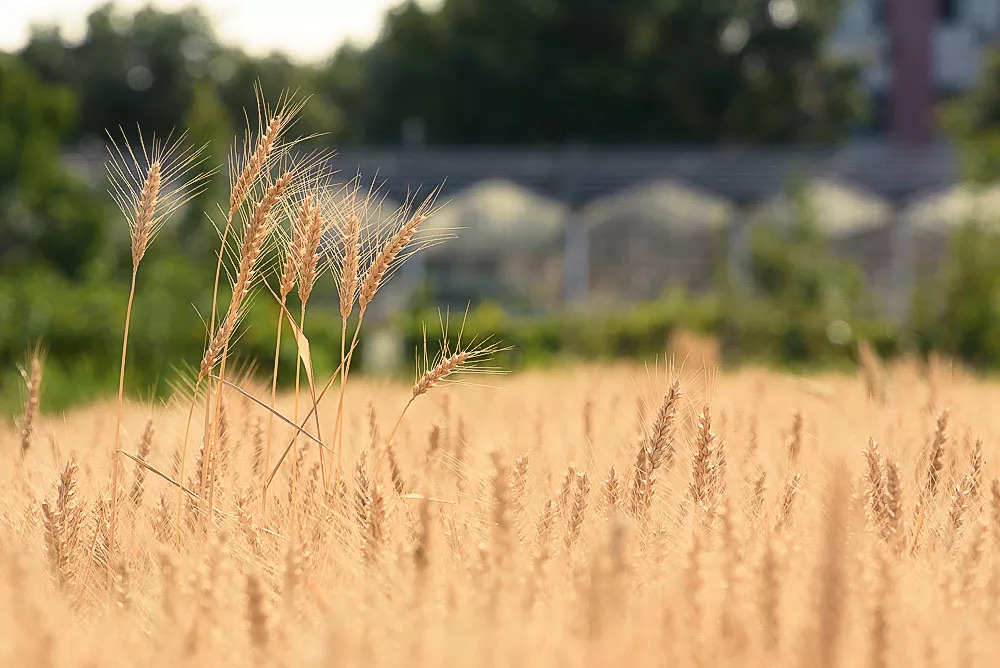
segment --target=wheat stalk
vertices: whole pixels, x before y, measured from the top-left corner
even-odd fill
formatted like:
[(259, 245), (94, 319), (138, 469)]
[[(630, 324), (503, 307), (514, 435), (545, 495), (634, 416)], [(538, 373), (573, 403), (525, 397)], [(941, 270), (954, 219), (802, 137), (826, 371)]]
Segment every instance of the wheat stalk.
[[(201, 362), (189, 412), (182, 448), (179, 479), (183, 480), (185, 470), (189, 431), (198, 386), (211, 372), (216, 364), (220, 364), (219, 379), (224, 378), (226, 354), (230, 340), (243, 312), (244, 303), (257, 277), (256, 264), (274, 228), (275, 220), (271, 214), (295, 175), (294, 169), (288, 169), (268, 187), (245, 224), (239, 251), (239, 262), (237, 274), (233, 283), (232, 298), (225, 316), (218, 330), (213, 333), (210, 324), (209, 335), (210, 339)], [(212, 391), (206, 393), (205, 427), (203, 434), (208, 435), (208, 456), (204, 459), (201, 475), (201, 484), (204, 489), (209, 483), (209, 467), (214, 446), (211, 439), (212, 417)], [(183, 490), (178, 491), (177, 527), (179, 536), (183, 501)], [(209, 487), (209, 512), (206, 517), (211, 517), (214, 509), (213, 487)], [(220, 381), (215, 399), (216, 408), (221, 404), (221, 391), (224, 384)], [(214, 423), (218, 422), (217, 412), (214, 416)]]
[[(299, 207), (293, 220), (292, 233), (285, 247), (285, 259), (279, 283), (279, 303), (272, 373), (270, 411), (268, 415), (265, 450), (263, 463), (265, 471), (269, 468), (274, 405), (276, 400), (279, 358), (284, 318), (285, 318), (287, 298), (295, 285), (296, 279), (301, 273), (300, 268), (303, 261), (304, 251), (301, 240), (314, 215), (314, 200), (312, 196), (307, 196)], [(261, 513), (266, 512), (267, 490), (262, 480)], [(297, 379), (299, 367), (297, 363)]]
[(25, 406), (20, 425), (20, 448), (21, 460), (25, 458), (31, 445), (35, 422), (39, 412), (44, 356), (40, 346), (36, 345), (31, 351), (28, 369), (21, 369), (21, 374), (26, 386), (26, 393)]
[(636, 459), (631, 498), (632, 513), (638, 517), (644, 517), (649, 511), (651, 504), (656, 471), (662, 466), (669, 468), (674, 456), (674, 435), (677, 410), (681, 394), (679, 380), (675, 379), (665, 395), (650, 432), (642, 444)]
[[(112, 452), (111, 502), (109, 525), (109, 550), (113, 550), (117, 517), (119, 458), (126, 364), (132, 311), (139, 265), (152, 241), (165, 222), (174, 212), (200, 193), (204, 188), (212, 172), (200, 171), (203, 148), (186, 147), (183, 133), (174, 143), (169, 136), (164, 143), (154, 137), (148, 151), (140, 132), (139, 138), (140, 152), (137, 157), (123, 130), (122, 138), (128, 152), (128, 158), (113, 137), (109, 148), (110, 158), (107, 165), (112, 197), (118, 205), (129, 226), (131, 244), (132, 272), (123, 330), (115, 431)], [(109, 552), (107, 564), (112, 565), (114, 556)]]
[(914, 527), (910, 552), (916, 551), (921, 530), (923, 526), (926, 514), (926, 507), (936, 494), (941, 470), (943, 466), (942, 458), (944, 453), (944, 445), (948, 442), (947, 429), (950, 413), (947, 409), (940, 413), (937, 419), (934, 436), (930, 448), (924, 484), (919, 494), (915, 511)]
[[(311, 205), (307, 208), (300, 208), (293, 231), (293, 245), (295, 252), (297, 282), (300, 304), (300, 312), (298, 329), (300, 333), (304, 331), (307, 305), (318, 274), (317, 269), (320, 254), (319, 245), (328, 227), (327, 221), (322, 214), (320, 207)], [(300, 350), (297, 357), (293, 417), (297, 422), (299, 413), (302, 355)], [(324, 454), (320, 448), (320, 460), (324, 490), (326, 489)], [(297, 471), (293, 468), (292, 485), (294, 498), (297, 489)], [(298, 444), (298, 433), (293, 434), (292, 451), (294, 458)], [(319, 418), (317, 414), (315, 424), (317, 437), (321, 438)], [(297, 346), (301, 346), (301, 341), (298, 337), (296, 341)], [(293, 510), (295, 505), (293, 497)]]
[(72, 458), (61, 473), (54, 504), (43, 502), (42, 507), (47, 554), (53, 575), (60, 586), (66, 587), (72, 584), (75, 578), (75, 554), (83, 512), (76, 499), (77, 477), (78, 467)]

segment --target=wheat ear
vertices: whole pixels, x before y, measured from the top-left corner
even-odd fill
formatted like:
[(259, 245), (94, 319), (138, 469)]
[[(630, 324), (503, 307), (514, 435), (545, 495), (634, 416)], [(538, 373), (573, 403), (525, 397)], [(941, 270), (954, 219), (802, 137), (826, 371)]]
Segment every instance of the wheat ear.
[[(311, 206), (305, 210), (300, 210), (293, 235), (293, 244), (296, 249), (296, 258), (298, 281), (298, 291), (300, 303), (299, 332), (304, 332), (307, 305), (318, 276), (319, 256), (319, 247), (328, 225), (319, 206)], [(293, 414), (294, 421), (298, 421), (300, 401), (301, 371), (304, 362), (300, 352), (296, 359), (296, 369)], [(297, 491), (297, 467), (293, 467), (292, 475), (293, 493), (292, 509), (294, 514), (296, 508), (295, 498)], [(326, 488), (325, 456), (322, 447), (319, 453), (324, 488)], [(294, 432), (292, 450), (294, 461), (298, 440), (298, 432)], [(319, 417), (317, 413), (315, 422), (317, 438), (321, 438)], [(299, 346), (301, 342), (297, 338), (296, 342)]]
[(392, 444), (392, 440), (409, 408), (416, 399), (455, 375), (462, 373), (496, 373), (496, 368), (477, 366), (478, 362), (506, 349), (493, 344), (484, 344), (462, 348), (459, 343), (459, 348), (452, 353), (445, 347), (434, 365), (429, 368), (417, 379), (412, 388), (411, 395), (399, 415), (395, 424), (388, 437), (377, 461), (373, 478), (376, 479), (387, 452)]
[(340, 279), (338, 289), (339, 305), (342, 324), (340, 345), (341, 367), (346, 372), (341, 374), (340, 391), (338, 401), (337, 421), (335, 426), (334, 445), (337, 455), (336, 476), (340, 476), (341, 464), (343, 413), (347, 379), (346, 344), (348, 319), (352, 311), (358, 287), (358, 276), (360, 253), (360, 239), (361, 221), (356, 212), (352, 212), (344, 229), (343, 241), (344, 248), (340, 271)]
[[(296, 278), (299, 255), (295, 240), (296, 229), (303, 224), (302, 220), (307, 220), (311, 215), (313, 199), (310, 197), (305, 199), (299, 208), (293, 225), (292, 234), (287, 244), (284, 263), (279, 284), (279, 291), (278, 298), (279, 304), (275, 342), (270, 401), (270, 411), (268, 415), (265, 450), (262, 470), (266, 472), (270, 464), (270, 453), (273, 422), (273, 413), (276, 400), (276, 395), (280, 349), (287, 297), (294, 287)], [(267, 497), (267, 489), (263, 486), (261, 501), (261, 508), (262, 516), (266, 511)]]
[(395, 233), (375, 256), (360, 285), (360, 290), (358, 298), (359, 307), (363, 313), (374, 297), (389, 269), (396, 259), (413, 238), (421, 224), (426, 218), (421, 212), (417, 212)]

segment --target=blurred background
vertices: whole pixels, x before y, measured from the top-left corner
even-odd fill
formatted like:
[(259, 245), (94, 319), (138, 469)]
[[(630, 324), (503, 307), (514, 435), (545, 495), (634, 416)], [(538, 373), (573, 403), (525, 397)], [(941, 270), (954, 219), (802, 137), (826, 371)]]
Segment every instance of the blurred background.
[[(415, 258), (390, 284), (360, 360), (369, 373), (407, 370), (426, 321), (433, 336), (440, 308), (467, 314), (466, 336), (493, 334), (514, 348), (500, 363), (509, 368), (577, 359), (662, 356), (672, 337), (694, 342), (728, 364), (754, 360), (803, 368), (852, 365), (861, 339), (884, 355), (941, 352), (985, 371), (1000, 366), (1000, 0), (326, 0), (161, 2), (100, 4), (87, 0), (0, 1), (0, 412), (16, 411), (22, 387), (16, 368), (34, 341), (48, 348), (44, 404), (54, 409), (114, 392), (129, 270), (127, 229), (106, 193), (104, 130), (120, 126), (163, 134), (186, 127), (220, 165), (253, 100), (256, 80), (272, 101), (286, 88), (313, 94), (297, 129), (338, 150), (334, 167), (378, 187), (390, 209), (409, 193), (443, 187), (434, 226), (462, 228), (457, 239)], [(218, 237), (203, 213), (227, 197), (226, 176), (175, 217), (142, 266), (132, 331), (128, 387), (145, 398), (168, 394), (180, 360), (199, 360)], [(332, 279), (319, 286), (307, 329), (317, 367), (330, 370), (339, 332)], [(275, 306), (258, 299), (238, 350), (248, 363), (270, 360)], [(292, 369), (296, 352), (287, 347), (282, 362)]]

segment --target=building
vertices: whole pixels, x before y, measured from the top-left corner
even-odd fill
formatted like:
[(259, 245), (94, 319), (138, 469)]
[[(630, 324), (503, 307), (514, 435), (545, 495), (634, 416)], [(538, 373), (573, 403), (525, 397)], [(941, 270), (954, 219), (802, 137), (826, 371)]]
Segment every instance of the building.
[(727, 199), (695, 188), (676, 180), (665, 179), (635, 186), (607, 196), (596, 198), (581, 208), (579, 224), (585, 226), (587, 237), (587, 290), (590, 301), (605, 304), (618, 304), (659, 298), (668, 287), (681, 286), (693, 291), (710, 289), (715, 282), (719, 268), (727, 262), (730, 228), (734, 215), (734, 207)]
[(873, 124), (876, 130), (888, 131), (893, 138), (906, 143), (922, 143), (931, 140), (934, 134), (933, 107), (937, 101), (966, 91), (975, 84), (981, 73), (986, 50), (1000, 42), (1000, 0), (848, 0), (830, 42), (830, 49), (836, 55), (858, 61), (862, 69), (862, 81), (875, 109)]

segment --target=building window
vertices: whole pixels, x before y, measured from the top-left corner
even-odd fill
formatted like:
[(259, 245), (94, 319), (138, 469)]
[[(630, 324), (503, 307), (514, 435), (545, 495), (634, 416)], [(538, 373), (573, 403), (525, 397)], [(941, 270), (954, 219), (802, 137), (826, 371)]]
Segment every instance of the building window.
[(938, 0), (938, 17), (941, 22), (946, 23), (955, 23), (959, 17), (959, 8), (960, 0)]

